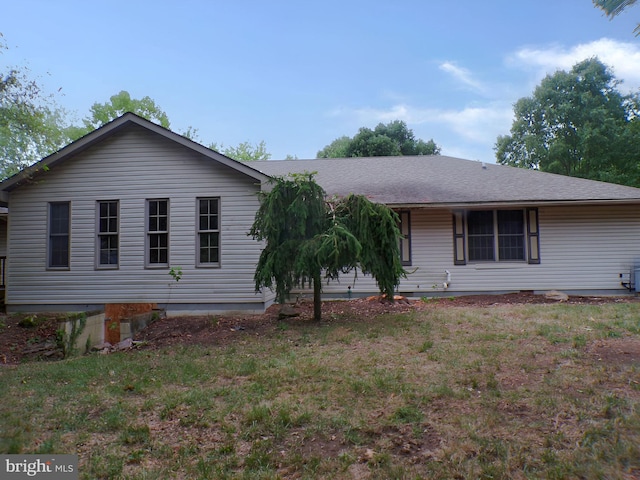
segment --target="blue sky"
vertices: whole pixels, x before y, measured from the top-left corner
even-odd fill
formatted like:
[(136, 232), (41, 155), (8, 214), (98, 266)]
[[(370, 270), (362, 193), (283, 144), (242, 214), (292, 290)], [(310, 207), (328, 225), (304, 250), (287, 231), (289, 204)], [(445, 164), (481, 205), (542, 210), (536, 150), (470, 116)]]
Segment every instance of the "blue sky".
[(26, 65), (52, 93), (60, 89), (58, 102), (80, 120), (94, 102), (104, 103), (114, 94), (125, 89), (135, 98), (150, 96), (169, 116), (172, 131), (183, 132), (190, 126), (196, 128), (202, 142), (234, 146), (243, 141), (264, 142), (275, 160), (292, 154), (300, 158), (315, 158), (316, 152), (341, 135), (353, 136), (359, 128), (399, 119), (405, 121), (418, 138), (433, 139), (446, 155), (494, 163), (493, 147), (498, 135), (509, 133), (513, 117), (512, 105), (518, 98), (530, 95), (545, 75), (595, 55), (612, 68), (624, 92), (640, 89), (640, 40), (632, 32), (640, 17), (640, 6), (632, 7), (611, 21), (588, 0), (464, 0), (445, 2), (432, 0), (214, 1), (107, 1), (25, 0), (3, 2), (0, 29), (9, 48), (0, 58), (1, 65)]

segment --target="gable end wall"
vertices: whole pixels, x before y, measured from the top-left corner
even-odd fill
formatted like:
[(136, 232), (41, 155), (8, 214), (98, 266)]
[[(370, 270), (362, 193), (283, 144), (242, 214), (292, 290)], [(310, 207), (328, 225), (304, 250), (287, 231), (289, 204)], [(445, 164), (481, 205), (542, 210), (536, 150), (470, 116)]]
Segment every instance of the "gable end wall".
[[(256, 181), (136, 125), (120, 132), (63, 163), (43, 175), (37, 183), (18, 188), (10, 195), (11, 221), (8, 243), (8, 278), (7, 303), (9, 309), (27, 305), (41, 306), (125, 303), (189, 304), (192, 308), (208, 304), (268, 304), (273, 298), (254, 293), (253, 275), (260, 251), (260, 245), (247, 235), (258, 206)], [(145, 269), (145, 200), (150, 198), (168, 198), (170, 202), (170, 265), (182, 267), (183, 278), (176, 284), (166, 269)], [(196, 268), (196, 197), (221, 197), (221, 268)], [(118, 270), (99, 270), (95, 269), (96, 205), (97, 200), (120, 200), (120, 265)], [(67, 271), (46, 271), (47, 204), (52, 201), (71, 201), (71, 268)]]

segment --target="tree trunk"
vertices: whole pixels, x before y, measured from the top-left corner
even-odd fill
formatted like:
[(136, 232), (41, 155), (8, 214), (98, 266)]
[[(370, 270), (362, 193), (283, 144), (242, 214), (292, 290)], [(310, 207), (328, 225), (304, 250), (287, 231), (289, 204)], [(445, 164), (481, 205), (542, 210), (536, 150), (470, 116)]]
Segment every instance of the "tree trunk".
[(316, 274), (318, 275), (314, 275), (313, 283), (314, 297), (314, 320), (319, 322), (321, 319), (321, 309), (322, 305), (321, 292), (321, 278), (320, 274)]

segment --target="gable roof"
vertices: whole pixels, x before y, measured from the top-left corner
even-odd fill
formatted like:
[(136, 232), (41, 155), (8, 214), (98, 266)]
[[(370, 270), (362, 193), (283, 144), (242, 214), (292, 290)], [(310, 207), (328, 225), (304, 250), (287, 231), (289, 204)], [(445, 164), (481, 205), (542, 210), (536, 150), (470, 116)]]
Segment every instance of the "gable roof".
[(250, 162), (251, 166), (270, 176), (284, 176), (290, 173), (316, 172), (315, 179), (324, 188), (328, 195), (344, 196), (350, 193), (363, 194), (373, 201), (393, 206), (456, 206), (525, 204), (620, 203), (640, 203), (640, 189), (636, 188), (531, 170), (467, 160), (445, 156), (409, 156), (405, 157), (383, 157), (268, 161)]
[(6, 203), (7, 193), (23, 183), (36, 177), (53, 168), (57, 165), (122, 130), (133, 125), (137, 125), (190, 149), (212, 160), (236, 170), (260, 182), (266, 182), (269, 178), (264, 174), (248, 166), (244, 163), (232, 159), (174, 132), (132, 113), (126, 113), (121, 116), (66, 146), (58, 151), (0, 183), (0, 204)]

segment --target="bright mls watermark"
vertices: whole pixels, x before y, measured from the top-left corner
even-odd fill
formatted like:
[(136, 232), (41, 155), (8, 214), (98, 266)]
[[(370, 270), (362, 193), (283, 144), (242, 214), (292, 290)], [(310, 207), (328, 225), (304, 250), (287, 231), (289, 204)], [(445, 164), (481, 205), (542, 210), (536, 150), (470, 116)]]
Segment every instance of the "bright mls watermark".
[(1, 480), (26, 479), (69, 480), (78, 480), (78, 455), (44, 455), (40, 454), (18, 455), (12, 454), (10, 455), (0, 455), (0, 476)]

